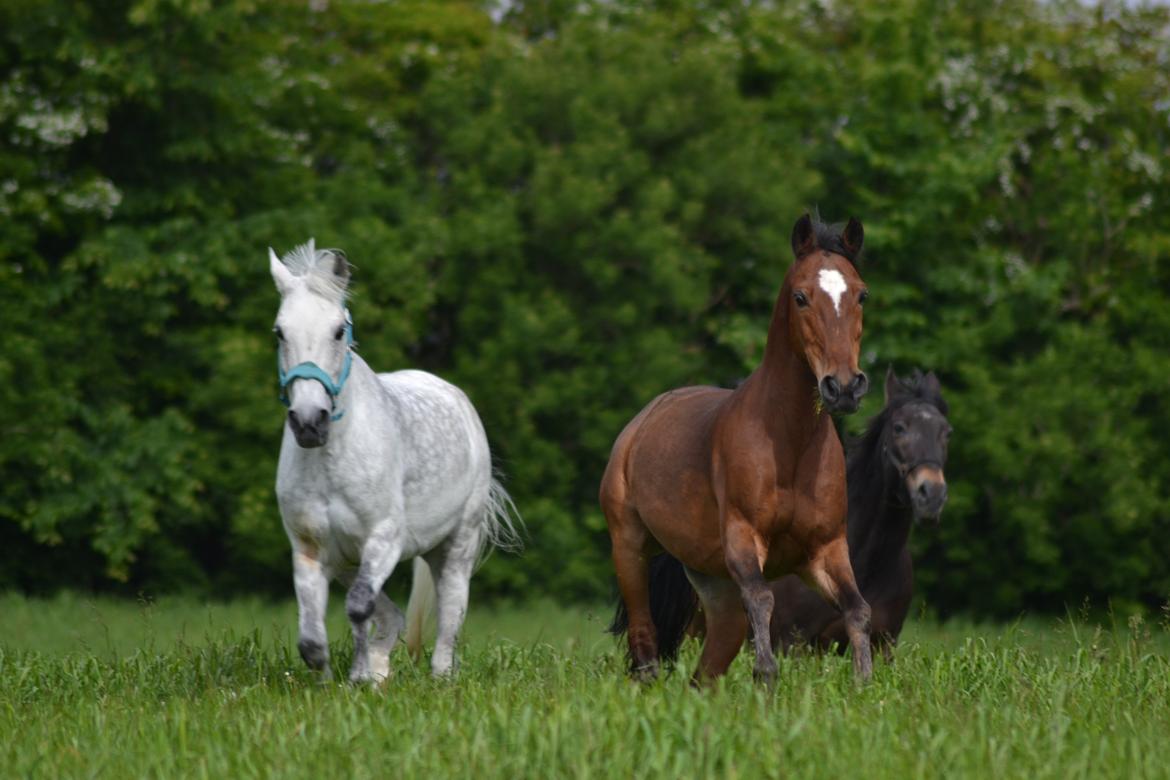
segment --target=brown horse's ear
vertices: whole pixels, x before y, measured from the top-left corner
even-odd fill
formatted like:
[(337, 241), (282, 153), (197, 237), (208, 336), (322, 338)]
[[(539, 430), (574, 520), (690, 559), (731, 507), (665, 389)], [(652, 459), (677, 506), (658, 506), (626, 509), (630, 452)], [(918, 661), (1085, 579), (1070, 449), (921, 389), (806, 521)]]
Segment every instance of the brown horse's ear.
[(816, 240), (815, 233), (810, 215), (806, 212), (795, 224), (792, 232), (791, 241), (793, 252), (796, 259), (800, 259), (816, 249)]
[(885, 400), (885, 404), (888, 405), (896, 398), (904, 392), (904, 388), (895, 373), (892, 364), (888, 368), (884, 384)]
[(864, 234), (863, 227), (860, 221), (851, 217), (844, 229), (841, 235), (841, 240), (844, 247), (847, 250), (849, 259), (854, 261), (859, 255), (863, 246)]

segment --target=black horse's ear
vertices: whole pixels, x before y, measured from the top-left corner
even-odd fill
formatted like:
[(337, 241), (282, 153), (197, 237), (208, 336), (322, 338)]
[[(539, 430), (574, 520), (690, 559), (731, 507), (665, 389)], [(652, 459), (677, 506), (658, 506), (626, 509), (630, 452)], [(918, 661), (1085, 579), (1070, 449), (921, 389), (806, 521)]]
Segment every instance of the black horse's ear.
[(934, 399), (941, 397), (941, 388), (939, 380), (932, 370), (923, 376), (920, 383), (920, 388), (926, 397)]
[(793, 252), (796, 259), (800, 259), (816, 249), (816, 240), (815, 233), (810, 215), (806, 212), (795, 224), (792, 232), (791, 241)]
[(888, 405), (895, 399), (905, 392), (904, 387), (896, 375), (892, 363), (888, 368), (886, 375), (884, 386), (885, 398), (885, 404)]
[(861, 222), (856, 219), (851, 217), (842, 232), (841, 237), (842, 244), (848, 253), (848, 258), (853, 261), (859, 256), (862, 249), (864, 237), (864, 231)]

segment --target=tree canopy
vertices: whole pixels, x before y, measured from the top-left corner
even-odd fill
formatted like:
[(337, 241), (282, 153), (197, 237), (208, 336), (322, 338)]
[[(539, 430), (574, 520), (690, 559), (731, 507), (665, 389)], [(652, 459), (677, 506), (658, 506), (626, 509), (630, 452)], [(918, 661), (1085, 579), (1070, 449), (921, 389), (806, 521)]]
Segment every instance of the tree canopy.
[[(788, 231), (804, 210), (865, 222), (868, 302), (862, 366), (876, 377), (887, 367), (934, 369), (953, 410), (949, 500), (941, 529), (915, 534), (920, 590), (935, 609), (1001, 615), (1083, 601), (1157, 607), (1170, 597), (1170, 182), (1170, 14), (1165, 7), (1008, 0), (987, 3), (929, 0), (537, 3), (135, 0), (12, 0), (0, 7), (0, 531), (0, 587), (287, 592), (288, 552), (272, 492), (283, 409), (276, 400), (270, 327), (277, 303), (265, 257), (308, 239), (344, 248), (355, 266), (353, 310), (361, 354), (378, 370), (424, 367), (462, 386), (475, 403), (531, 537), (523, 557), (495, 556), (477, 577), (477, 593), (590, 600), (611, 593), (608, 541), (595, 493), (614, 436), (651, 397), (673, 385), (735, 382), (759, 361), (772, 303), (790, 258)], [(845, 427), (855, 431), (882, 401), (875, 391)]]

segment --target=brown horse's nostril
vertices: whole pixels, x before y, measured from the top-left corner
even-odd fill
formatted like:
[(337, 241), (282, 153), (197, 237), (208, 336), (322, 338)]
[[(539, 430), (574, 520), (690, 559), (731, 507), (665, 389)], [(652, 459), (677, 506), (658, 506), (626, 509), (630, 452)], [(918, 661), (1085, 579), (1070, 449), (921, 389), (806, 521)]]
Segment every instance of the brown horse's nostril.
[(841, 387), (836, 378), (830, 375), (823, 378), (820, 384), (820, 391), (824, 400), (829, 403), (834, 403), (840, 396)]
[(869, 381), (867, 375), (863, 372), (858, 372), (850, 383), (849, 390), (850, 395), (855, 399), (859, 399), (869, 390)]

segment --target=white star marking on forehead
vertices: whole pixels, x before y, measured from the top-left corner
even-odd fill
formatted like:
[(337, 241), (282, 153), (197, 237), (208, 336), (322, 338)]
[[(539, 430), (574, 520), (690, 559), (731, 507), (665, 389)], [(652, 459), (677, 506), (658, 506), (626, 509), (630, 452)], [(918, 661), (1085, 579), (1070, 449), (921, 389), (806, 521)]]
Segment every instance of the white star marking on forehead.
[(842, 274), (838, 271), (829, 269), (820, 269), (818, 279), (821, 289), (831, 296), (836, 313), (840, 317), (840, 302), (842, 294), (846, 291), (847, 285)]

